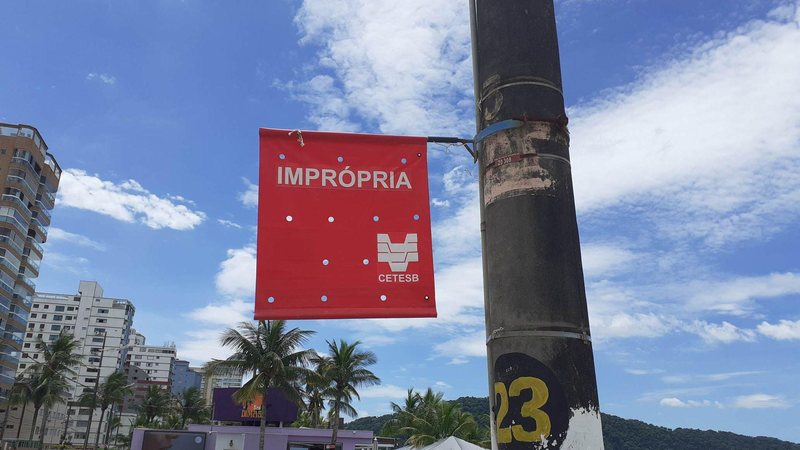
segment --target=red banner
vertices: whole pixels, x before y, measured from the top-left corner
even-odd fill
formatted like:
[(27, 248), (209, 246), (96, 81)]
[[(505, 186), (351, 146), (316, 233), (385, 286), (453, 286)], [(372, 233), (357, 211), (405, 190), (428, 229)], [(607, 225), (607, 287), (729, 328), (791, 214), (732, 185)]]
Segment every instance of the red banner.
[(427, 168), (426, 138), (266, 129), (260, 129), (260, 163), (257, 268), (255, 319), (285, 319), (436, 317)]

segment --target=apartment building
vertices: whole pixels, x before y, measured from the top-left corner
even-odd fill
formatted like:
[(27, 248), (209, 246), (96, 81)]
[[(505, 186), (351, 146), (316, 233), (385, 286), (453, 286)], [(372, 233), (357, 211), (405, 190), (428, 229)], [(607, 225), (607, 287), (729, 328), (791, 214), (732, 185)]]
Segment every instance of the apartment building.
[(171, 386), (173, 396), (177, 396), (181, 394), (187, 389), (194, 387), (200, 389), (202, 382), (202, 369), (195, 367), (190, 367), (189, 361), (181, 360), (176, 360), (174, 364)]
[(237, 388), (242, 386), (243, 373), (235, 374), (217, 374), (203, 371), (200, 390), (201, 389), (207, 405), (211, 405), (213, 400), (213, 392), (215, 388)]
[(0, 123), (0, 414), (4, 414), (10, 390), (14, 382), (35, 287), (32, 279), (38, 277), (43, 251), (41, 244), (45, 242), (61, 174), (61, 169), (53, 156), (49, 153), (47, 145), (37, 129), (31, 126)]
[[(90, 393), (112, 373), (123, 370), (123, 364), (127, 358), (132, 322), (135, 311), (133, 304), (129, 300), (104, 297), (103, 288), (95, 281), (81, 281), (77, 294), (36, 293), (33, 298), (31, 311), (24, 338), (18, 374), (22, 374), (29, 364), (41, 360), (40, 340), (45, 343), (56, 339), (63, 332), (71, 334), (82, 342), (78, 352), (83, 360), (71, 378), (67, 403), (58, 404), (53, 408), (45, 429), (45, 443), (58, 443), (65, 432), (67, 441), (82, 443), (87, 436), (93, 444), (100, 419), (100, 409), (91, 412), (90, 408), (79, 408), (71, 404), (84, 393)], [(38, 436), (41, 419), (33, 425), (31, 415), (27, 414), (20, 423), (20, 408), (12, 408), (5, 433), (16, 433), (19, 426), (22, 436), (27, 436), (31, 427)], [(88, 431), (90, 413), (92, 422)]]
[(133, 396), (125, 399), (123, 410), (128, 413), (134, 413), (150, 386), (158, 386), (166, 390), (171, 391), (174, 364), (176, 360), (176, 349), (174, 343), (161, 346), (146, 345), (146, 339), (144, 335), (134, 330), (132, 334), (133, 341), (126, 356), (124, 365), (129, 381), (133, 386)]

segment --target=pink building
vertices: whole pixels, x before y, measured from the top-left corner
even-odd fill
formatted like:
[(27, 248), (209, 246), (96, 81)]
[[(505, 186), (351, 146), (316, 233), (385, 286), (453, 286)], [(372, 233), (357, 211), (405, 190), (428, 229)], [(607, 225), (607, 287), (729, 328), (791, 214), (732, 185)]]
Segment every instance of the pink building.
[[(249, 426), (228, 426), (196, 425), (192, 424), (187, 431), (135, 429), (130, 450), (258, 450), (259, 436), (259, 427)], [(265, 450), (324, 450), (331, 438), (331, 429), (292, 428), (284, 427), (266, 427)], [(373, 431), (351, 430), (339, 430), (336, 450), (373, 450)]]

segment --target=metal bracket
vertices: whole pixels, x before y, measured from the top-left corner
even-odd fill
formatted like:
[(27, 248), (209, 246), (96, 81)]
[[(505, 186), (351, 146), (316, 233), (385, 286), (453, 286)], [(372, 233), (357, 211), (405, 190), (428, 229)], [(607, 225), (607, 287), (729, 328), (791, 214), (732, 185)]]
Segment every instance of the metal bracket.
[(431, 143), (455, 144), (459, 144), (464, 146), (464, 147), (473, 158), (473, 160), (476, 164), (478, 157), (476, 153), (468, 144), (473, 144), (473, 141), (469, 139), (458, 138), (454, 137), (445, 137), (431, 136), (427, 137), (427, 141)]

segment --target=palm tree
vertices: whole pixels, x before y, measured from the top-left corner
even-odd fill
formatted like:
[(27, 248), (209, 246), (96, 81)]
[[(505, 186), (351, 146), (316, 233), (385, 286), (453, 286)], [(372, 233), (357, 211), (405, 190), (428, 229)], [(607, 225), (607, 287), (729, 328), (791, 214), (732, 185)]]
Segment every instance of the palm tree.
[[(402, 429), (411, 425), (419, 410), (422, 403), (422, 397), (410, 387), (407, 391), (407, 395), (402, 405), (392, 402), (390, 405), (393, 413), (393, 417), (385, 423), (381, 433), (386, 436), (393, 436), (402, 435)], [(404, 436), (406, 439), (408, 436)]]
[(354, 417), (358, 414), (351, 404), (353, 398), (360, 399), (357, 389), (363, 386), (379, 385), (380, 379), (365, 367), (375, 364), (377, 360), (375, 354), (369, 351), (363, 351), (359, 350), (360, 340), (351, 344), (341, 339), (338, 343), (334, 341), (326, 341), (328, 345), (329, 356), (315, 358), (317, 363), (325, 377), (331, 381), (331, 385), (325, 390), (325, 395), (329, 400), (328, 404), (331, 410), (332, 432), (331, 444), (335, 444), (338, 436), (339, 418), (342, 413), (350, 417)]
[[(0, 441), (5, 435), (5, 430), (8, 422), (10, 411), (12, 407), (21, 404), (27, 404), (28, 400), (26, 393), (26, 383), (18, 378), (10, 390), (5, 412), (3, 416), (2, 424), (0, 422)], [(23, 407), (23, 414), (24, 412), (24, 405)]]
[(75, 374), (73, 367), (81, 363), (81, 358), (77, 351), (81, 343), (71, 335), (62, 332), (55, 340), (47, 344), (40, 338), (37, 343), (37, 348), (42, 348), (42, 360), (31, 364), (23, 373), (31, 387), (31, 398), (34, 408), (34, 416), (29, 439), (32, 440), (37, 419), (41, 408), (46, 407), (44, 418), (41, 428), (41, 439), (43, 440), (46, 427), (46, 421), (49, 414), (49, 408), (65, 399), (69, 388), (67, 381), (69, 376)]
[(19, 400), (23, 407), (19, 419), (17, 429), (16, 438), (19, 439), (21, 433), (22, 423), (27, 406), (32, 397), (33, 386), (27, 378), (24, 376), (18, 376), (16, 384), (19, 390)]
[(43, 420), (40, 429), (40, 441), (43, 441), (45, 432), (47, 427), (46, 424), (49, 417), (50, 410), (55, 404), (63, 402), (66, 398), (69, 391), (69, 387), (66, 377), (60, 377), (56, 376), (48, 378), (41, 374), (37, 373), (30, 376), (29, 380), (32, 386), (32, 393), (30, 399), (34, 407), (34, 414), (29, 437), (29, 440), (33, 440), (36, 425), (40, 410), (44, 408)]
[(209, 412), (204, 398), (198, 387), (190, 387), (182, 392), (178, 397), (180, 418), (180, 429), (185, 428), (187, 420), (194, 422), (205, 421)]
[(410, 435), (407, 441), (412, 447), (417, 448), (429, 445), (441, 439), (454, 436), (467, 440), (475, 440), (479, 435), (476, 422), (471, 414), (461, 411), (457, 404), (450, 402), (440, 401), (438, 404), (416, 416), (410, 425), (401, 430)]
[(121, 372), (115, 372), (107, 377), (106, 381), (99, 385), (96, 394), (94, 391), (88, 392), (84, 392), (79, 399), (80, 405), (92, 408), (100, 408), (101, 412), (98, 425), (95, 444), (95, 448), (98, 448), (102, 425), (106, 411), (111, 406), (122, 402), (125, 397), (132, 394), (132, 385), (128, 384), (126, 375)]
[(316, 428), (321, 426), (323, 422), (322, 415), (325, 399), (325, 391), (331, 384), (331, 380), (327, 378), (324, 369), (321, 365), (321, 362), (318, 358), (314, 376), (309, 377), (306, 381), (305, 388), (303, 394), (305, 401), (304, 410), (304, 417), (309, 427)]
[(266, 413), (264, 409), (267, 403), (268, 388), (280, 388), (287, 397), (299, 404), (301, 400), (299, 384), (310, 376), (311, 372), (305, 366), (314, 354), (312, 350), (301, 349), (303, 345), (314, 332), (297, 328), (287, 329), (286, 322), (281, 320), (240, 323), (236, 329), (230, 328), (221, 334), (220, 341), (224, 347), (231, 347), (235, 353), (225, 360), (214, 360), (206, 365), (206, 373), (238, 373), (251, 372), (255, 375), (234, 394), (234, 400), (243, 404), (248, 401), (253, 401), (260, 396), (262, 404), (262, 413), (260, 423), (259, 449), (263, 449), (265, 441)]
[(152, 426), (156, 417), (165, 417), (169, 411), (171, 404), (171, 398), (167, 390), (157, 385), (149, 385), (144, 397), (138, 407), (139, 412), (143, 421), (142, 425), (147, 426)]

